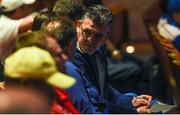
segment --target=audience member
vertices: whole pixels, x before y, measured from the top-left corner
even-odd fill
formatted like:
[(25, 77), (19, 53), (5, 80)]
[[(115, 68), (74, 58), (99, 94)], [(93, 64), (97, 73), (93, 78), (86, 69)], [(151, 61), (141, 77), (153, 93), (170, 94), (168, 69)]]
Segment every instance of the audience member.
[(30, 87), (38, 89), (46, 95), (51, 103), (52, 107), (51, 113), (71, 113), (70, 109), (66, 107), (68, 100), (59, 100), (63, 97), (59, 98), (54, 90), (54, 87), (61, 88), (68, 88), (74, 84), (75, 83), (75, 79), (64, 74), (59, 72), (58, 71), (55, 61), (51, 55), (50, 53), (35, 46), (31, 46), (33, 47), (28, 47), (22, 48), (18, 50), (7, 58), (5, 61), (5, 78), (8, 86), (9, 85), (18, 85), (26, 87)]
[(31, 29), (32, 24), (34, 17), (34, 15), (29, 13), (32, 13), (32, 10), (26, 10), (31, 8), (32, 7), (28, 5), (31, 4), (32, 4), (36, 1), (34, 0), (2, 0), (0, 4), (1, 9), (0, 24), (0, 32), (1, 30), (0, 39), (0, 60), (2, 61), (11, 53), (12, 47), (15, 41), (15, 39), (19, 33), (25, 32), (30, 29)]
[(162, 0), (161, 2), (164, 6), (164, 8), (162, 8), (163, 14), (159, 20), (158, 27), (158, 28), (160, 35), (164, 37), (164, 38), (169, 40), (172, 41), (173, 45), (180, 51), (180, 28), (179, 30), (180, 26), (180, 1), (178, 0)]
[(112, 15), (108, 8), (100, 5), (93, 5), (86, 9), (81, 19), (77, 21), (77, 36), (78, 40), (77, 45), (77, 50), (75, 54), (75, 63), (77, 67), (82, 74), (78, 80), (79, 92), (68, 91), (72, 98), (72, 100), (81, 113), (137, 113), (135, 112), (142, 113), (148, 113), (148, 110), (152, 97), (147, 95), (139, 96), (137, 100), (137, 98), (130, 97), (120, 93), (113, 88), (108, 84), (107, 77), (107, 64), (105, 59), (103, 55), (103, 50), (99, 47), (104, 44), (106, 39), (110, 35), (111, 31)]

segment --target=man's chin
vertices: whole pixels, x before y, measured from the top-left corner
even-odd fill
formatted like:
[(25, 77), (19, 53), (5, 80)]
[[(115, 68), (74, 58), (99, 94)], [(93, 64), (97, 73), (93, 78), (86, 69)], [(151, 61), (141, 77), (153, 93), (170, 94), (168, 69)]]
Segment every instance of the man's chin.
[(96, 51), (85, 50), (83, 52), (89, 55), (91, 55)]

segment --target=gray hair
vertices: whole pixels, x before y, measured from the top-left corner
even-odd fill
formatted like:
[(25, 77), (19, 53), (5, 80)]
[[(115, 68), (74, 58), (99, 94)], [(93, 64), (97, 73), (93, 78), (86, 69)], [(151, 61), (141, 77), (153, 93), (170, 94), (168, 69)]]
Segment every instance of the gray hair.
[(81, 19), (84, 20), (82, 19), (88, 18), (92, 19), (95, 24), (97, 25), (112, 24), (113, 18), (112, 12), (106, 7), (102, 5), (99, 5), (95, 4), (97, 5), (92, 5), (90, 6), (85, 10), (83, 15)]

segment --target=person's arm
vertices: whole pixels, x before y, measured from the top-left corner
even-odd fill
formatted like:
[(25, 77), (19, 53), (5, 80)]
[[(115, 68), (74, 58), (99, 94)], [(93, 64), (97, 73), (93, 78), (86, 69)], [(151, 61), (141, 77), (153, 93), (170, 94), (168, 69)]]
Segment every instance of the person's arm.
[(78, 111), (82, 114), (94, 114), (98, 113), (102, 114), (101, 113), (99, 110), (98, 112), (98, 108), (92, 105), (92, 104), (89, 100), (88, 96), (85, 91), (85, 90), (86, 89), (82, 90), (83, 88), (81, 87), (85, 87), (81, 84), (77, 83), (71, 88), (66, 90), (68, 93), (70, 97), (72, 102)]
[(152, 101), (152, 97), (148, 95), (143, 95), (137, 96), (135, 97), (126, 95), (119, 92), (111, 86), (109, 84), (109, 94), (110, 100), (112, 104), (112, 112), (115, 113), (138, 113), (142, 114), (147, 113), (145, 114), (149, 113), (149, 109), (151, 101)]
[(111, 109), (112, 107), (111, 112), (114, 113), (137, 113), (136, 109), (132, 104), (132, 100), (133, 98), (129, 96), (123, 94), (119, 92), (111, 86), (110, 85), (108, 86), (109, 92), (109, 99), (111, 103), (112, 106)]
[(102, 114), (101, 113), (96, 106), (93, 105), (90, 101), (87, 93), (85, 87), (82, 77), (82, 72), (78, 70), (79, 69), (75, 67), (72, 65), (68, 65), (70, 66), (66, 71), (68, 74), (69, 75), (75, 78), (76, 78), (77, 81), (75, 85), (72, 87), (66, 90), (69, 95), (71, 99), (71, 100), (78, 111), (82, 114), (93, 114), (98, 113)]
[(32, 24), (35, 16), (34, 15), (30, 15), (28, 16), (27, 16), (21, 19), (21, 22), (19, 28), (19, 33), (21, 33), (25, 32), (29, 30), (32, 30)]

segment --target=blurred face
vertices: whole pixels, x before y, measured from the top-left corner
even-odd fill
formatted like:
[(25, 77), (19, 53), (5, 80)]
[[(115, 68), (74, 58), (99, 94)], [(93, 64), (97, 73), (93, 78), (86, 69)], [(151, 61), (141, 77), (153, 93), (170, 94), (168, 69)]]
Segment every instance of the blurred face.
[[(8, 84), (5, 91), (1, 91), (0, 94), (0, 102), (1, 100), (0, 107), (0, 113), (9, 114), (40, 114), (49, 113), (49, 111), (51, 108), (51, 102), (48, 97), (47, 94), (39, 89), (31, 87), (31, 88), (27, 86), (21, 86), (18, 84), (14, 85)], [(23, 105), (26, 103), (26, 106)]]
[(105, 43), (106, 38), (107, 38), (109, 34), (110, 36), (110, 27), (109, 25), (105, 25), (99, 26), (95, 25), (93, 21), (89, 18), (85, 18), (85, 19), (78, 21), (77, 26), (77, 31), (78, 43), (80, 48), (83, 52), (88, 54), (90, 55), (94, 53), (101, 45)]
[(73, 59), (74, 58), (74, 54), (76, 46), (76, 41), (77, 43), (76, 38), (72, 38), (72, 42), (71, 40), (67, 49), (67, 51), (65, 51), (66, 55), (69, 57), (67, 58)]
[(50, 53), (51, 53), (55, 60), (57, 64), (60, 71), (63, 72), (64, 72), (64, 64), (67, 59), (68, 59), (66, 55), (64, 53), (62, 49), (57, 42), (53, 37), (48, 36), (46, 39), (47, 48)]
[[(68, 46), (66, 49), (60, 49), (65, 51), (64, 52), (66, 55), (67, 60), (69, 58), (73, 58), (74, 57), (74, 53), (76, 44), (76, 38), (75, 37), (71, 39), (72, 41), (71, 40)], [(61, 26), (59, 22), (55, 21), (48, 23), (47, 28), (50, 33), (53, 29), (54, 31), (54, 28), (58, 28), (58, 26)]]

